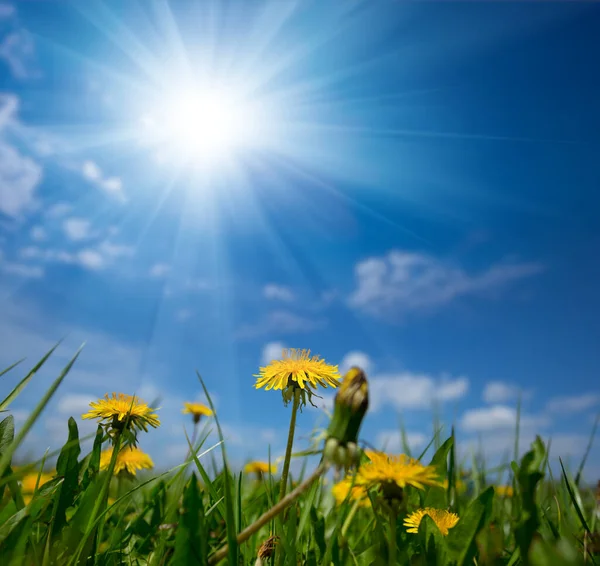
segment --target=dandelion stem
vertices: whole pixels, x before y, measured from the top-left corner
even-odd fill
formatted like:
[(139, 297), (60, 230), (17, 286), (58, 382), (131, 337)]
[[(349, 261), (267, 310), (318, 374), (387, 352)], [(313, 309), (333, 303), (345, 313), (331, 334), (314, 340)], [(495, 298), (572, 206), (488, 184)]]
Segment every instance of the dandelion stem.
[[(278, 515), (309, 488), (315, 480), (317, 480), (326, 470), (326, 465), (322, 462), (314, 471), (311, 475), (270, 509), (262, 515), (252, 524), (238, 534), (237, 539), (238, 546), (244, 542), (266, 524)], [(210, 565), (216, 564), (227, 556), (228, 549), (228, 545), (225, 545), (209, 558), (208, 563)]]
[(299, 406), (301, 393), (300, 388), (295, 387), (293, 400), (292, 411), (285, 456), (282, 473), (280, 487), (279, 500), (282, 500), (285, 495), (289, 470), (294, 437), (296, 423), (297, 411)]
[(390, 527), (389, 550), (389, 566), (396, 566), (397, 536), (397, 514), (396, 510), (392, 504), (390, 507)]

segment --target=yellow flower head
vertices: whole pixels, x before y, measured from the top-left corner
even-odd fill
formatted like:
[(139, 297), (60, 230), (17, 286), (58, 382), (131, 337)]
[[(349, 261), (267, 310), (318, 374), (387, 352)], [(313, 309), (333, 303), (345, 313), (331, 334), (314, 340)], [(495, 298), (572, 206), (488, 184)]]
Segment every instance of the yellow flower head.
[[(138, 470), (147, 469), (152, 469), (155, 465), (150, 457), (137, 447), (129, 446), (120, 451), (117, 457), (114, 470), (115, 475), (124, 472), (131, 475), (136, 475)], [(100, 469), (104, 470), (108, 468), (113, 454), (113, 448), (109, 448), (101, 453), (100, 465)]]
[(408, 484), (422, 490), (426, 485), (433, 486), (439, 486), (443, 483), (438, 477), (434, 467), (422, 465), (419, 461), (402, 454), (397, 456), (373, 451), (364, 451), (370, 461), (362, 464), (357, 471), (357, 482), (364, 484), (369, 488), (379, 485), (383, 487), (393, 484), (400, 488), (405, 488)]
[(266, 462), (258, 461), (253, 461), (246, 464), (244, 468), (244, 473), (255, 473), (260, 477), (264, 474), (270, 473), (272, 474), (276, 474), (276, 465), (270, 465)]
[(199, 422), (202, 416), (212, 416), (213, 412), (210, 408), (205, 405), (201, 403), (194, 403), (184, 402), (184, 408), (182, 411), (183, 414), (191, 414), (195, 423)]
[[(32, 495), (35, 491), (36, 484), (38, 485), (38, 489), (53, 479), (55, 477), (51, 474), (42, 472), (40, 475), (38, 472), (32, 472), (25, 475), (21, 480), (21, 489), (23, 494)], [(38, 475), (39, 477), (39, 484), (38, 481)]]
[(443, 536), (447, 536), (450, 529), (454, 527), (458, 523), (459, 519), (458, 515), (445, 510), (430, 508), (426, 508), (424, 509), (419, 509), (406, 517), (404, 520), (404, 525), (407, 529), (407, 533), (418, 533), (419, 526), (424, 516), (428, 515), (434, 522)]
[(89, 412), (82, 415), (82, 419), (97, 419), (105, 424), (109, 424), (116, 429), (122, 429), (127, 422), (130, 428), (137, 428), (147, 432), (149, 425), (155, 428), (159, 426), (160, 422), (156, 414), (155, 409), (151, 408), (142, 400), (136, 397), (120, 393), (113, 393), (111, 398), (107, 393), (104, 399), (89, 403), (92, 408)]
[(341, 505), (349, 495), (350, 502), (360, 501), (359, 506), (364, 507), (370, 507), (371, 503), (366, 489), (364, 485), (354, 483), (352, 486), (352, 477), (347, 477), (332, 486), (332, 493), (338, 505)]
[(510, 498), (513, 497), (514, 493), (513, 487), (511, 486), (496, 486), (495, 485), (494, 490), (497, 496), (504, 497)]
[(338, 386), (341, 377), (338, 370), (338, 366), (329, 365), (317, 355), (310, 357), (310, 350), (293, 349), (283, 350), (282, 360), (273, 360), (269, 365), (260, 368), (259, 374), (254, 376), (258, 378), (255, 384), (256, 389), (262, 388), (280, 390), (284, 393), (284, 399), (289, 400), (286, 396), (286, 391), (293, 391), (293, 388), (299, 388), (303, 393), (308, 393), (309, 397), (314, 393), (313, 388), (330, 386), (334, 388)]

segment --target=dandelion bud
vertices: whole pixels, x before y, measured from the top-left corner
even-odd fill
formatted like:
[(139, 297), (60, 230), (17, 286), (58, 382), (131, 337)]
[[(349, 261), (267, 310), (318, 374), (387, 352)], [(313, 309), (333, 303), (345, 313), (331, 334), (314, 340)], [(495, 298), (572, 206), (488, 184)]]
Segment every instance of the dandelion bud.
[(327, 432), (327, 440), (325, 445), (324, 456), (325, 460), (339, 468), (343, 467), (347, 469), (357, 465), (360, 457), (360, 451), (357, 445), (357, 437), (363, 419), (368, 407), (368, 386), (366, 377), (363, 371), (356, 367), (352, 367), (346, 374), (335, 399), (334, 413)]

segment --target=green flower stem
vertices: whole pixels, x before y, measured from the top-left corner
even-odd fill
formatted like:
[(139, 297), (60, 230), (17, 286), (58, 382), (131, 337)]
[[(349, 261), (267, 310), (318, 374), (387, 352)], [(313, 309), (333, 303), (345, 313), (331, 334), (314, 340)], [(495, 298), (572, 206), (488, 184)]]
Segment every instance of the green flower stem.
[[(287, 495), (262, 515), (253, 523), (238, 534), (237, 539), (238, 546), (247, 540), (261, 528), (277, 516), (290, 505), (311, 486), (313, 482), (319, 478), (327, 469), (327, 466), (322, 462), (306, 480), (305, 480)], [(225, 558), (228, 552), (228, 545), (225, 545), (209, 558), (208, 563), (210, 565), (216, 564)]]
[(282, 500), (285, 495), (286, 490), (292, 451), (295, 430), (298, 407), (299, 407), (301, 393), (300, 388), (296, 386), (294, 390), (293, 404), (286, 450), (282, 473), (280, 487), (279, 500)]
[(389, 550), (389, 566), (396, 566), (397, 542), (397, 512), (392, 504), (390, 507), (390, 527)]
[[(298, 407), (299, 407), (301, 391), (299, 387), (295, 386), (294, 391), (291, 417), (285, 456), (280, 483), (279, 502), (285, 497), (286, 490), (294, 438), (297, 414)], [(275, 549), (275, 565), (280, 566), (283, 562), (283, 553), (278, 545)], [(283, 536), (283, 520), (279, 519), (278, 525), (279, 535)]]

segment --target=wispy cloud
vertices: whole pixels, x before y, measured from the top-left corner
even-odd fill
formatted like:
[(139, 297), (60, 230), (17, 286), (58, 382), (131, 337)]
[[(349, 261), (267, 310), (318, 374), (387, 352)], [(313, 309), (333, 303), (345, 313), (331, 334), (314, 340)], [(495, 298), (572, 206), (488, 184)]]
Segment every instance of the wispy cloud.
[(134, 255), (134, 247), (122, 244), (116, 244), (106, 240), (94, 246), (89, 246), (73, 252), (55, 248), (42, 248), (35, 246), (28, 246), (21, 249), (18, 254), (24, 259), (41, 261), (52, 263), (59, 263), (77, 265), (92, 270), (100, 270), (109, 266), (117, 259), (121, 257)]
[(346, 373), (351, 367), (356, 366), (362, 369), (365, 373), (369, 373), (373, 366), (372, 360), (366, 353), (358, 351), (351, 351), (346, 354), (339, 365), (339, 369), (342, 374)]
[(65, 220), (62, 226), (65, 234), (70, 240), (77, 241), (86, 239), (90, 237), (90, 232), (91, 224), (89, 220), (81, 218), (72, 217)]
[(267, 284), (263, 289), (263, 294), (265, 298), (273, 300), (277, 300), (285, 302), (291, 302), (295, 300), (295, 296), (293, 292), (287, 287), (279, 285), (273, 284)]
[(469, 380), (465, 377), (454, 377), (446, 375), (436, 377), (426, 374), (411, 373), (405, 372), (375, 375), (369, 381), (370, 412), (376, 412), (387, 406), (397, 409), (431, 409), (434, 402), (445, 402), (458, 400), (465, 396), (469, 387)]
[[(399, 430), (382, 430), (377, 433), (375, 444), (376, 448), (392, 453), (396, 453), (403, 452), (404, 448), (401, 434)], [(427, 435), (421, 432), (407, 431), (406, 434), (406, 440), (409, 447), (412, 450), (419, 448), (424, 448), (430, 439)]]
[(50, 218), (57, 218), (62, 217), (69, 213), (72, 209), (72, 205), (68, 203), (64, 202), (59, 202), (48, 207), (45, 211), (45, 215)]
[(577, 413), (595, 408), (600, 405), (600, 393), (595, 393), (589, 392), (580, 395), (559, 397), (554, 398), (549, 401), (546, 408), (548, 412), (555, 413), (568, 414)]
[(259, 337), (268, 334), (287, 334), (311, 332), (326, 326), (326, 321), (322, 319), (316, 319), (313, 317), (307, 317), (284, 310), (272, 311), (255, 323), (246, 323), (241, 325), (236, 332), (237, 337), (243, 339), (247, 339)]
[(36, 63), (35, 45), (31, 33), (25, 29), (19, 28), (5, 35), (0, 42), (0, 57), (8, 66), (12, 74), (15, 78), (23, 80), (37, 78), (42, 76)]
[(521, 395), (522, 398), (527, 398), (531, 395), (529, 391), (524, 391), (518, 386), (510, 383), (499, 381), (493, 381), (486, 384), (483, 393), (483, 399), (486, 403), (499, 404), (515, 400)]
[(5, 273), (26, 278), (41, 278), (44, 274), (43, 268), (39, 266), (33, 266), (21, 263), (1, 261), (0, 270)]
[[(516, 408), (504, 405), (492, 405), (494, 406), (470, 409), (464, 412), (460, 422), (462, 429), (469, 432), (492, 431), (500, 430), (515, 429), (517, 422), (517, 413)], [(550, 420), (544, 415), (535, 415), (521, 414), (519, 420), (519, 426), (524, 429), (533, 429), (542, 428), (550, 424)]]
[(440, 307), (462, 296), (482, 294), (502, 287), (512, 282), (537, 274), (544, 269), (540, 263), (505, 263), (493, 265), (486, 270), (478, 273), (468, 273), (460, 267), (448, 264), (427, 255), (400, 251), (391, 251), (386, 256), (369, 258), (357, 264), (355, 268), (356, 287), (349, 299), (350, 306), (376, 317), (384, 318), (397, 317), (410, 312), (432, 310)]
[(31, 228), (30, 232), (30, 236), (32, 240), (37, 241), (42, 241), (47, 239), (47, 233), (44, 227), (42, 226), (35, 226)]
[(30, 208), (34, 201), (35, 191), (42, 178), (42, 167), (32, 159), (20, 153), (15, 147), (0, 141), (0, 211), (10, 217), (15, 217)]
[(285, 347), (282, 342), (269, 342), (263, 347), (261, 357), (261, 365), (268, 365), (271, 361), (281, 359), (283, 351)]
[(166, 276), (170, 271), (172, 267), (168, 264), (164, 263), (155, 263), (151, 268), (149, 272), (150, 277), (157, 278), (162, 278)]
[(122, 181), (119, 177), (106, 177), (97, 163), (90, 160), (88, 160), (83, 163), (81, 171), (85, 179), (93, 183), (102, 190), (123, 202), (127, 201), (123, 190)]

